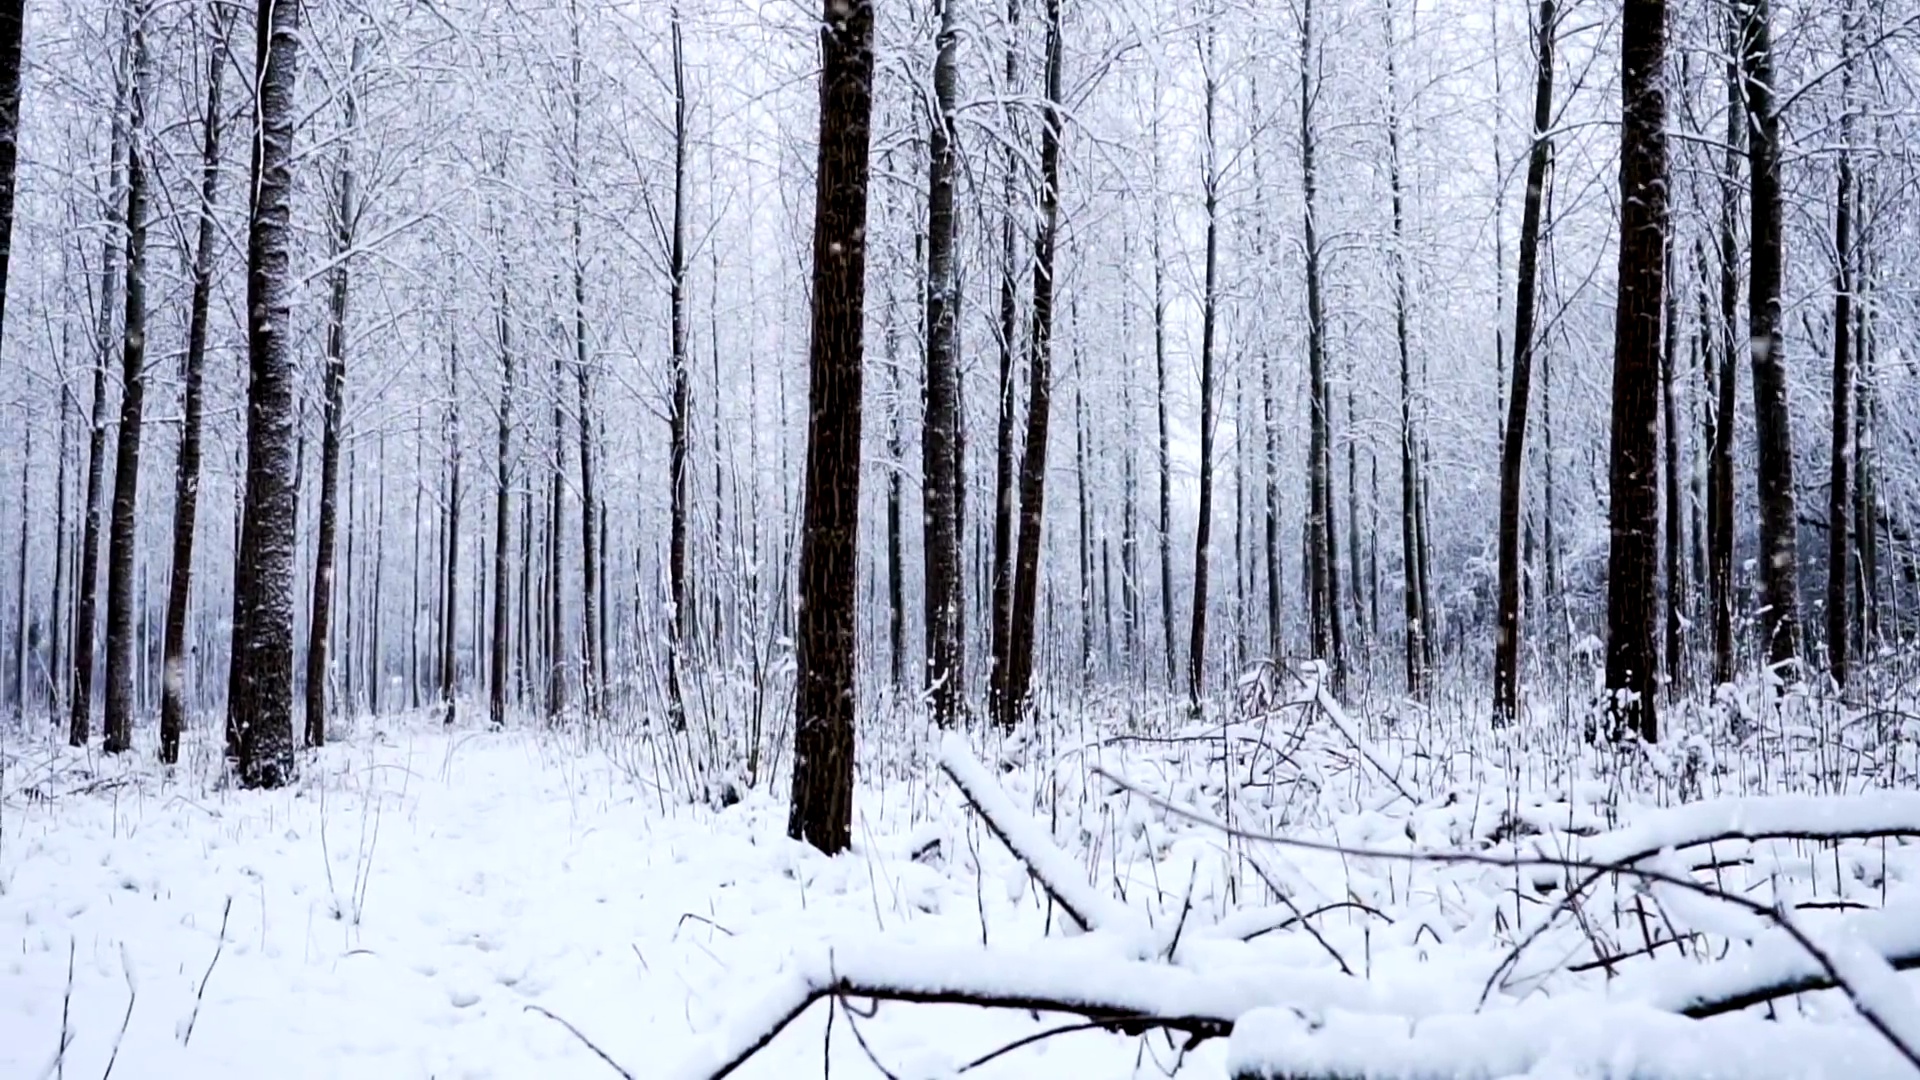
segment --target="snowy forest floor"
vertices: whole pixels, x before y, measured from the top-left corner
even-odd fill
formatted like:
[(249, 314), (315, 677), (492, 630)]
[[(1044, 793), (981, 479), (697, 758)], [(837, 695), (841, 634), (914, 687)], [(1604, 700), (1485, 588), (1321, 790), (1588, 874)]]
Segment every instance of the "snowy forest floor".
[[(785, 838), (785, 800), (764, 785), (724, 809), (679, 799), (656, 784), (646, 743), (528, 729), (470, 731), (414, 716), (372, 719), (306, 761), (298, 785), (271, 793), (223, 788), (207, 743), (169, 775), (143, 745), (121, 760), (64, 748), (44, 729), (6, 734), (0, 783), (0, 1077), (145, 1077), (612, 1077), (586, 1038), (635, 1077), (663, 1076), (750, 1028), (790, 973), (831, 943), (843, 957), (988, 954), (1012, 983), (1138, 979), (1140, 957), (1104, 949), (1108, 930), (1082, 935), (937, 766), (938, 738), (906, 719), (864, 734), (852, 853), (831, 860)], [(1674, 1003), (1789, 961), (1749, 911), (1617, 874), (1569, 904), (1536, 871), (1291, 850), (1257, 839), (1266, 831), (1379, 851), (1515, 854), (1573, 850), (1597, 833), (1679, 836), (1732, 805), (1735, 825), (1770, 809), (1727, 797), (1871, 795), (1826, 805), (1827, 821), (1920, 826), (1915, 786), (1920, 721), (1801, 701), (1733, 733), (1741, 709), (1669, 711), (1676, 732), (1660, 752), (1592, 748), (1563, 722), (1497, 735), (1468, 718), (1387, 706), (1345, 716), (1286, 693), (1204, 724), (1125, 702), (1087, 705), (1018, 738), (971, 741), (993, 781), (1073, 859), (1079, 884), (1116, 903), (1168, 962), (1207, 977), (1259, 976), (1234, 1000), (1262, 1005), (1266, 973), (1287, 971), (1310, 1024), (1185, 1046), (1184, 1036), (1077, 1030), (962, 1068), (1006, 1044), (1073, 1019), (949, 1004), (814, 1004), (737, 1075), (835, 1077), (1225, 1076), (1268, 1052), (1332, 1075), (1389, 1075), (1397, 1054), (1434, 1076), (1895, 1076), (1908, 1068), (1831, 990), (1706, 1021), (1681, 1021)], [(1886, 956), (1917, 944), (1920, 917), (1877, 929), (1859, 918), (1920, 910), (1920, 846), (1879, 838), (1719, 840), (1708, 858), (1668, 868), (1836, 927), (1850, 919)], [(1410, 1035), (1415, 1019), (1524, 1017), (1535, 1032), (1488, 1059), (1471, 1026), (1451, 1030), (1458, 1068)], [(1316, 1033), (1360, 1047), (1338, 1061)], [(1669, 1020), (1719, 1037), (1677, 1040)], [(1698, 814), (1661, 808), (1717, 798)], [(1898, 985), (1882, 999), (1899, 1021)], [(1195, 817), (1227, 819), (1238, 837)]]

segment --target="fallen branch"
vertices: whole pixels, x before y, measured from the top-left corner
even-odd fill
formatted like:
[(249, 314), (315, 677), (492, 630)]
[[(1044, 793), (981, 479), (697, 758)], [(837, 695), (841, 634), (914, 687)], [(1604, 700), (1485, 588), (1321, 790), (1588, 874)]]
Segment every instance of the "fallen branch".
[(668, 1075), (683, 1080), (719, 1080), (730, 1075), (822, 997), (848, 997), (919, 1004), (959, 1004), (1076, 1016), (1102, 1029), (1131, 1034), (1159, 1029), (1180, 1032), (1200, 1041), (1230, 1035), (1238, 1017), (1255, 1008), (1295, 1003), (1310, 1008), (1376, 1009), (1383, 1004), (1380, 992), (1363, 981), (1320, 970), (1275, 968), (1204, 975), (1173, 965), (1100, 956), (1076, 945), (1053, 949), (1054, 956), (893, 946), (803, 958), (781, 984), (712, 1043)]
[(1081, 930), (1140, 928), (1141, 918), (1122, 903), (1088, 885), (1078, 865), (1035, 822), (1018, 810), (978, 761), (974, 759), (963, 737), (950, 732), (942, 742), (938, 762), (996, 837), (1023, 862), (1045, 890)]
[[(1745, 954), (1722, 963), (1705, 965), (1679, 959), (1636, 967), (1615, 984), (1616, 992), (1691, 1018), (1702, 1019), (1723, 1015), (1798, 994), (1839, 988), (1831, 972), (1822, 967), (1784, 931), (1775, 930), (1757, 939)], [(1856, 936), (1897, 971), (1920, 970), (1920, 905), (1909, 904), (1845, 917), (1840, 926)]]
[(1600, 864), (1634, 863), (1662, 852), (1728, 841), (1790, 840), (1820, 842), (1920, 836), (1920, 792), (1878, 792), (1869, 796), (1827, 797), (1795, 795), (1721, 798), (1650, 812), (1624, 828), (1581, 840), (1574, 852), (1549, 851), (1538, 837), (1531, 843), (1535, 853), (1548, 858), (1574, 854), (1583, 861)]

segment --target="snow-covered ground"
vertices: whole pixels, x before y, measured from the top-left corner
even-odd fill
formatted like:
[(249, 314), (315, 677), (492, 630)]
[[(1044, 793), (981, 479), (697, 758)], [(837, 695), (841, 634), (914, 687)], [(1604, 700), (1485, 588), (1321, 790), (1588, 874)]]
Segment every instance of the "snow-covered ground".
[[(1297, 700), (1237, 721), (1199, 724), (1124, 707), (1078, 715), (1008, 743), (949, 743), (944, 757), (995, 817), (1022, 817), (1009, 832), (1024, 864), (967, 808), (931, 733), (900, 719), (864, 739), (852, 852), (832, 860), (785, 838), (785, 802), (762, 785), (724, 809), (672, 797), (653, 781), (657, 746), (524, 730), (447, 730), (423, 717), (375, 720), (307, 761), (297, 787), (267, 794), (222, 788), (203, 742), (174, 776), (151, 765), (149, 747), (118, 761), (71, 751), (46, 736), (7, 735), (0, 786), (0, 1077), (177, 1077), (614, 1077), (616, 1067), (650, 1078), (754, 1035), (756, 1019), (839, 977), (1109, 996), (1155, 1009), (1243, 1018), (1228, 1041), (1082, 1031), (1036, 1042), (969, 1070), (975, 1058), (1074, 1019), (949, 1005), (818, 1002), (735, 1075), (848, 1077), (1213, 1077), (1292, 1066), (1338, 1076), (1897, 1077), (1907, 1067), (1835, 991), (1700, 1022), (1677, 1013), (1760, 974), (1812, 972), (1806, 953), (1754, 912), (1628, 875), (1606, 875), (1566, 904), (1567, 871), (1496, 865), (1501, 858), (1571, 855), (1608, 861), (1708, 834), (1720, 841), (1655, 859), (1655, 869), (1795, 910), (1794, 923), (1833, 948), (1898, 1025), (1914, 1023), (1913, 975), (1893, 975), (1877, 957), (1919, 950), (1920, 852), (1898, 840), (1749, 839), (1784, 826), (1896, 831), (1920, 822), (1920, 795), (1883, 793), (1912, 783), (1913, 733), (1849, 721), (1818, 732), (1797, 721), (1735, 740), (1678, 732), (1667, 751), (1619, 756), (1554, 728), (1551, 739)], [(1054, 877), (1074, 874), (1073, 900), (1099, 927), (1084, 934), (1028, 875), (1027, 863)], [(1287, 847), (1260, 834), (1343, 845), (1349, 853)], [(1403, 854), (1471, 852), (1487, 862), (1419, 861)]]
[[(70, 1042), (64, 1075), (99, 1078), (118, 1045), (117, 1077), (609, 1077), (616, 1074), (542, 1008), (574, 1025), (637, 1077), (657, 1075), (768, 984), (796, 947), (881, 932), (950, 945), (979, 944), (983, 912), (994, 942), (1041, 935), (1046, 919), (1004, 850), (985, 852), (990, 881), (945, 871), (945, 852), (912, 859), (913, 841), (949, 836), (938, 823), (958, 821), (954, 794), (929, 775), (861, 791), (856, 853), (832, 861), (785, 838), (785, 808), (759, 793), (720, 812), (663, 801), (599, 755), (529, 732), (444, 731), (425, 721), (387, 724), (323, 751), (296, 788), (273, 793), (180, 789), (150, 767), (13, 744), (0, 845), (0, 1077), (38, 1077), (52, 1067), (64, 1029)], [(935, 1043), (962, 1062), (1036, 1026), (1027, 1018), (940, 1006), (894, 1009), (860, 1034), (888, 1061), (910, 1063)], [(1049, 1061), (1071, 1061), (1058, 1075), (1126, 1075), (1138, 1048), (1099, 1034), (1059, 1040), (968, 1075), (1026, 1077)], [(827, 1023), (819, 1006), (740, 1075), (758, 1078), (818, 1074)], [(843, 1017), (832, 1034), (835, 1075), (874, 1075)]]

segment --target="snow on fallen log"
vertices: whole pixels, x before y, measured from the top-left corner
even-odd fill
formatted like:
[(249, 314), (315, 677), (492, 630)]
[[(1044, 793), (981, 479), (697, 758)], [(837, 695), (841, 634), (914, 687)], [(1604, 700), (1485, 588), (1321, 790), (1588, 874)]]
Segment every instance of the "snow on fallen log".
[(1164, 1028), (1202, 1039), (1230, 1035), (1237, 1018), (1261, 1006), (1292, 1005), (1317, 1013), (1328, 1008), (1375, 1009), (1388, 1005), (1368, 982), (1328, 971), (1269, 967), (1205, 974), (1166, 964), (1109, 957), (1087, 948), (1063, 948), (1056, 946), (1022, 953), (872, 945), (805, 955), (760, 1001), (733, 1019), (709, 1044), (668, 1075), (678, 1080), (718, 1080), (729, 1075), (821, 997), (843, 997), (926, 1004), (957, 1004), (1075, 1015), (1125, 1033)]
[[(1648, 812), (1625, 827), (1580, 841), (1574, 850), (1582, 861), (1607, 865), (1630, 862), (1667, 850), (1732, 840), (1794, 839), (1816, 841), (1920, 836), (1920, 792), (1883, 792), (1858, 796), (1827, 796), (1783, 795), (1721, 798)], [(1533, 842), (1538, 854), (1549, 859), (1570, 853), (1550, 850), (1539, 838)]]
[[(1520, 853), (1526, 857), (1550, 861), (1560, 859), (1598, 866), (1630, 866), (1663, 852), (1731, 841), (1799, 840), (1821, 842), (1883, 838), (1920, 837), (1920, 792), (1882, 792), (1858, 796), (1816, 796), (1796, 795), (1728, 797), (1647, 812), (1623, 828), (1590, 837), (1533, 836)], [(1537, 887), (1553, 887), (1561, 879), (1552, 865), (1535, 866), (1529, 877)]]
[(1530, 1075), (1631, 1077), (1635, 1080), (1696, 1080), (1713, 1077), (1771, 1080), (1912, 1078), (1912, 1066), (1889, 1044), (1851, 1025), (1783, 1024), (1741, 1015), (1704, 1023), (1637, 1004), (1609, 1004), (1581, 995), (1474, 1014), (1453, 1014), (1416, 1021), (1390, 1015), (1336, 1012), (1311, 1025), (1289, 1010), (1265, 1009), (1242, 1016), (1229, 1041), (1228, 1072), (1236, 1080), (1483, 1080)]
[(1920, 1004), (1889, 962), (1846, 922), (1817, 927), (1811, 926), (1811, 920), (1789, 911), (1782, 916), (1788, 926), (1797, 930), (1822, 953), (1821, 959), (1839, 981), (1857, 1012), (1901, 1052), (1916, 1072), (1920, 1072)]
[[(1719, 962), (1703, 963), (1681, 956), (1631, 967), (1612, 985), (1611, 994), (1695, 1018), (1714, 1017), (1796, 994), (1836, 988), (1832, 975), (1784, 930), (1776, 927)], [(1848, 914), (1835, 919), (1846, 931), (1897, 970), (1920, 970), (1920, 904), (1909, 903), (1877, 911)], [(1802, 928), (1818, 929), (1819, 922), (1801, 915)]]
[(955, 783), (989, 828), (1028, 869), (1073, 921), (1082, 930), (1110, 930), (1136, 934), (1146, 929), (1144, 918), (1124, 904), (1088, 884), (1078, 864), (1030, 817), (1019, 810), (972, 755), (964, 738), (951, 731), (942, 740), (938, 760), (941, 767)]

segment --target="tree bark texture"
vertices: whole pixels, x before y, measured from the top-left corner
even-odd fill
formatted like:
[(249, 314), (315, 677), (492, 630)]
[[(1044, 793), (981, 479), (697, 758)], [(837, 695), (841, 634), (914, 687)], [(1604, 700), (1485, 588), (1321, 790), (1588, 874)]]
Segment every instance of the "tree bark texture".
[(788, 834), (831, 855), (850, 844), (855, 732), (855, 664), (866, 227), (874, 60), (872, 0), (826, 0), (821, 39), (823, 59), (813, 252), (808, 443), (799, 575), (794, 768)]

